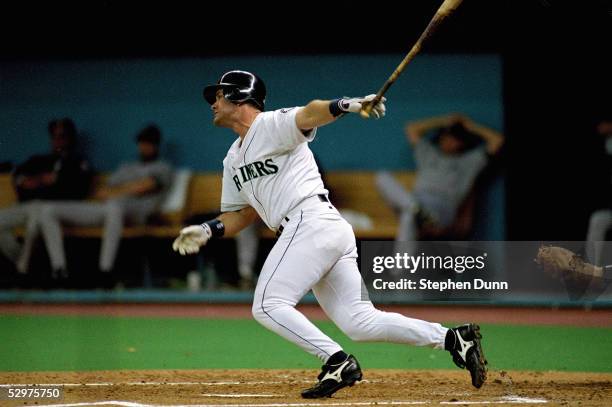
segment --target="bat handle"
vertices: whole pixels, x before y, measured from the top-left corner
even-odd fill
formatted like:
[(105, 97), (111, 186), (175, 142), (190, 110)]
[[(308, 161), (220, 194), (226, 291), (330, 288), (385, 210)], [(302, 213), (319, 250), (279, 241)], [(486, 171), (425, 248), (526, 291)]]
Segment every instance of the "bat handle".
[(362, 108), (359, 113), (362, 118), (364, 119), (368, 119), (370, 116), (371, 108), (372, 108), (370, 104), (368, 103), (369, 104), (364, 104), (364, 106), (362, 106)]
[(362, 118), (367, 119), (370, 117), (370, 114), (374, 106), (379, 103), (382, 99), (383, 94), (380, 91), (375, 97), (375, 98), (368, 102), (364, 102), (362, 105), (362, 108), (359, 113)]

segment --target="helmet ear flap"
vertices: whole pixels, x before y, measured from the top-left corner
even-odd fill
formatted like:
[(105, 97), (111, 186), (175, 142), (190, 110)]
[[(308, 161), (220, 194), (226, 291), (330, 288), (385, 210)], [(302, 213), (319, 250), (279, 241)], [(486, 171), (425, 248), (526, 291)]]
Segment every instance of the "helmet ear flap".
[(223, 92), (225, 99), (233, 103), (235, 102), (236, 90), (236, 88), (228, 87), (224, 87)]
[(240, 88), (231, 86), (232, 87), (226, 87), (223, 91), (224, 96), (226, 100), (234, 104), (239, 105), (247, 102), (248, 95), (243, 94)]

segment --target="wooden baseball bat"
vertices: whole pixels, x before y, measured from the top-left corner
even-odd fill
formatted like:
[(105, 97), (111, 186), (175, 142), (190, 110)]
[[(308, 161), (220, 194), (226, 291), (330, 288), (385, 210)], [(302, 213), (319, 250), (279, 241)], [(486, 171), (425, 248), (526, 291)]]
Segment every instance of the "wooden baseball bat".
[(360, 112), (361, 117), (368, 118), (373, 107), (379, 102), (390, 87), (397, 79), (409, 63), (421, 49), (423, 45), (433, 34), (444, 20), (461, 4), (462, 0), (445, 0), (439, 8), (425, 29), (411, 49), (377, 93), (375, 98), (370, 103), (364, 103)]

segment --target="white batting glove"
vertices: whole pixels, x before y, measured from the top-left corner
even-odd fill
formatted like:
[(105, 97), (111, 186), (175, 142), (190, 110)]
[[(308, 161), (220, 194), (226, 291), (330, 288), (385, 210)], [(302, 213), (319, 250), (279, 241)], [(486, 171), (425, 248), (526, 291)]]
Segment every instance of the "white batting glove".
[(198, 252), (201, 246), (203, 246), (209, 241), (212, 236), (212, 232), (210, 228), (206, 223), (202, 225), (192, 225), (184, 228), (180, 231), (180, 235), (174, 240), (172, 247), (174, 251), (178, 251), (181, 255), (194, 254)]
[[(345, 112), (358, 113), (362, 110), (363, 103), (370, 102), (375, 98), (376, 94), (371, 94), (361, 98), (343, 98), (338, 101), (338, 106), (341, 110)], [(384, 117), (386, 112), (386, 108), (384, 103), (386, 102), (386, 98), (382, 97), (380, 101), (373, 107), (371, 112), (377, 120), (378, 119)]]

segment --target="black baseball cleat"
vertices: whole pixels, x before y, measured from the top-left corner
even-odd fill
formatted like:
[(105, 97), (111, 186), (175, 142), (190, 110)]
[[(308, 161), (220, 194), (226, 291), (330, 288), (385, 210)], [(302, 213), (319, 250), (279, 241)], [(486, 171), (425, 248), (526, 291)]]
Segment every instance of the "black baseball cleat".
[(347, 386), (353, 386), (355, 382), (362, 380), (362, 372), (358, 362), (354, 356), (348, 355), (344, 361), (336, 364), (326, 364), (322, 366), (322, 371), (318, 376), (318, 383), (314, 386), (301, 392), (302, 397), (307, 399), (329, 397), (339, 390)]
[(487, 377), (487, 363), (481, 345), (481, 336), (479, 326), (475, 324), (466, 324), (458, 327), (449, 329), (445, 339), (445, 349), (451, 353), (454, 363), (459, 367), (469, 370), (471, 377), (473, 386), (479, 388), (483, 385)]

